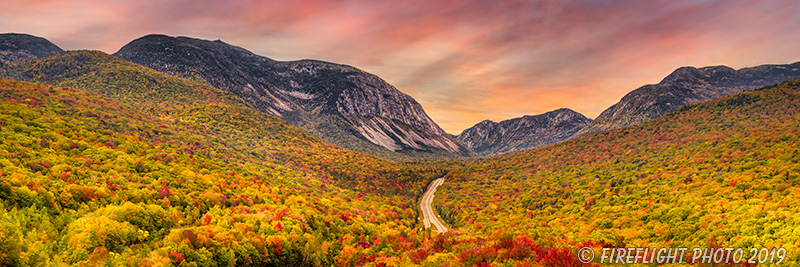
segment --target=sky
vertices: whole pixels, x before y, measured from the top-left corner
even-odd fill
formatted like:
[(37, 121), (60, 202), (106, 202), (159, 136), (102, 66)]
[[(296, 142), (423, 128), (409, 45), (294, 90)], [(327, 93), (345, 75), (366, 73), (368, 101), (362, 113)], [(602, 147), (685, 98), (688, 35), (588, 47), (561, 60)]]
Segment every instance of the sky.
[(554, 1), (421, 0), (361, 1), (176, 0), (172, 1), (142, 0), (2, 0), (0, 4), (0, 32), (26, 33), (46, 38), (66, 50), (89, 49), (113, 53), (133, 39), (153, 33), (224, 41), (277, 60), (315, 59), (351, 65), (377, 75), (420, 102), (430, 117), (449, 133), (456, 134), (482, 120), (500, 121), (525, 115), (534, 115), (561, 108), (569, 108), (593, 119), (629, 92), (643, 85), (657, 83), (677, 67), (724, 65), (737, 68), (766, 64), (782, 64), (800, 61), (800, 4), (796, 1), (708, 1), (704, 0)]

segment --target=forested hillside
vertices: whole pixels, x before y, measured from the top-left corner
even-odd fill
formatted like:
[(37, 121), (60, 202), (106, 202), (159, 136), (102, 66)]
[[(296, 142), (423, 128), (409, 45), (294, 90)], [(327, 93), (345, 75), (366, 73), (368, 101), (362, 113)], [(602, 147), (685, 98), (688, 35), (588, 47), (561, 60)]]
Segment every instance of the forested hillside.
[(478, 265), (493, 260), (509, 262), (576, 263), (569, 249), (534, 239), (495, 244), (497, 258), (486, 258), (484, 245), (494, 244), (472, 233), (437, 235), (419, 229), (417, 197), (429, 181), (466, 162), (444, 161), (397, 164), (329, 145), (276, 118), (247, 107), (241, 99), (208, 86), (163, 74), (96, 52), (79, 51), (5, 66), (2, 75), (40, 83), (32, 83), (3, 79), (0, 124), (0, 237), (1, 265), (23, 266), (41, 263), (48, 265), (223, 266), (335, 266)]
[[(358, 172), (377, 171), (388, 171), (386, 166), (405, 166), (401, 164), (393, 164), (370, 156), (329, 145), (301, 130), (273, 116), (263, 114), (251, 108), (240, 98), (207, 85), (157, 72), (97, 51), (74, 51), (34, 61), (9, 64), (1, 74), (11, 78), (79, 89), (100, 94), (144, 114), (165, 120), (165, 124), (182, 122), (197, 125), (192, 127), (210, 127), (198, 139), (218, 139), (221, 143), (207, 145), (212, 149), (229, 149), (228, 153), (254, 154), (262, 150), (271, 151), (279, 155), (270, 157), (276, 163), (310, 165), (328, 170), (331, 174), (341, 178), (340, 182), (349, 183), (352, 187), (371, 185), (362, 181), (366, 177), (390, 181), (390, 175), (363, 174)], [(411, 184), (398, 184), (385, 189), (406, 194), (413, 188)], [(257, 145), (254, 140), (270, 140), (270, 145)], [(298, 154), (293, 156), (283, 155), (293, 151)], [(379, 190), (375, 186), (369, 190)]]
[(490, 237), (502, 233), (521, 238), (558, 240), (564, 246), (577, 248), (581, 244), (609, 247), (683, 247), (786, 248), (789, 253), (784, 265), (788, 266), (800, 263), (800, 233), (796, 230), (800, 225), (800, 145), (800, 79), (781, 84), (683, 108), (643, 124), (568, 141), (555, 145), (489, 160), (453, 171), (446, 177), (447, 182), (438, 189), (441, 215), (461, 232)]
[[(2, 265), (28, 265), (36, 263), (155, 265), (159, 263), (213, 265), (301, 265), (364, 264), (379, 256), (400, 259), (405, 248), (418, 245), (423, 240), (414, 230), (417, 218), (414, 196), (422, 190), (427, 179), (441, 174), (435, 170), (388, 162), (328, 145), (287, 123), (244, 106), (240, 100), (211, 87), (161, 74), (98, 52), (72, 52), (18, 67), (15, 76), (74, 87), (69, 88), (2, 80), (0, 166), (2, 206), (0, 210), (0, 246), (3, 250)], [(84, 90), (94, 90), (107, 96)], [(381, 249), (366, 249), (374, 245)]]

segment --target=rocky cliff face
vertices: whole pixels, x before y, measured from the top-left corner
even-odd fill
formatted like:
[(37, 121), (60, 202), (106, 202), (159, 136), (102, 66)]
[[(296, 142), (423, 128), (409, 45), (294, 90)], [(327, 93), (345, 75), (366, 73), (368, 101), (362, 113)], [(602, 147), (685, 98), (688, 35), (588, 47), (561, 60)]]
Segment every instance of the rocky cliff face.
[(469, 151), (458, 143), (430, 119), (420, 105), (411, 97), (403, 93), (377, 76), (350, 66), (312, 60), (280, 62), (254, 54), (244, 49), (218, 41), (209, 41), (183, 37), (172, 37), (161, 35), (149, 35), (133, 41), (121, 48), (114, 56), (170, 74), (203, 82), (238, 95), (260, 110), (279, 117), (306, 130), (331, 143), (350, 149), (388, 158), (399, 158), (391, 155), (395, 152), (406, 154), (468, 155)]
[(618, 102), (601, 113), (592, 123), (575, 134), (576, 137), (615, 129), (641, 123), (675, 110), (683, 106), (699, 103), (722, 97), (747, 91), (793, 79), (800, 77), (800, 62), (787, 65), (765, 65), (737, 70), (724, 66), (716, 66), (699, 68), (689, 67), (683, 67), (676, 70), (657, 84), (643, 86), (629, 93)]
[(10, 62), (30, 60), (48, 56), (64, 52), (63, 50), (46, 39), (26, 34), (7, 33), (5, 34), (0, 34), (0, 62)]
[(561, 109), (534, 116), (526, 116), (507, 120), (497, 123), (488, 120), (479, 123), (472, 127), (465, 130), (457, 136), (458, 140), (481, 156), (487, 156), (539, 147), (563, 141), (569, 138), (579, 130), (590, 124), (591, 120), (576, 112), (569, 109)]

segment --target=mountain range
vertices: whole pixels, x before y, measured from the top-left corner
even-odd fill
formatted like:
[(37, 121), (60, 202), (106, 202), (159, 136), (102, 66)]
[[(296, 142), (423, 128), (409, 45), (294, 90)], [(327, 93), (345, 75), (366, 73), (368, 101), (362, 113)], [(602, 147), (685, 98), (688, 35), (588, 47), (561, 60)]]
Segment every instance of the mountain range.
[(409, 155), (419, 157), (433, 156), (446, 157), (469, 155), (469, 150), (462, 146), (430, 119), (418, 102), (377, 76), (350, 66), (314, 60), (304, 60), (283, 62), (257, 55), (242, 48), (230, 45), (218, 40), (210, 41), (184, 37), (173, 37), (162, 35), (148, 35), (135, 40), (122, 47), (114, 56), (169, 74), (202, 82), (232, 93), (244, 99), (258, 110), (281, 118), (333, 144), (349, 149), (392, 159), (405, 158)]
[(8, 33), (0, 34), (0, 62), (12, 62), (29, 60), (52, 55), (64, 52), (65, 51), (44, 38), (26, 34)]
[(487, 156), (528, 149), (553, 144), (567, 139), (591, 123), (592, 121), (581, 114), (569, 109), (564, 108), (533, 116), (527, 116), (506, 120), (499, 123), (487, 120), (479, 123), (465, 130), (455, 138), (481, 156)]
[[(277, 61), (223, 42), (162, 35), (147, 35), (132, 41), (121, 48), (114, 56), (165, 73), (207, 84), (240, 97), (256, 109), (283, 119), (334, 145), (391, 160), (405, 160), (475, 156), (488, 156), (540, 147), (579, 137), (642, 123), (687, 105), (703, 102), (800, 77), (800, 62), (786, 65), (764, 65), (736, 70), (725, 66), (700, 67), (680, 67), (657, 84), (646, 85), (632, 91), (592, 120), (570, 109), (561, 109), (537, 115), (529, 115), (500, 122), (483, 121), (454, 136), (446, 133), (427, 115), (419, 103), (379, 77), (351, 66), (314, 60)], [(5, 62), (21, 61), (50, 56), (64, 51), (43, 38), (22, 34), (2, 34), (0, 38), (0, 54)]]
[(579, 136), (597, 133), (641, 123), (670, 112), (684, 106), (703, 102), (775, 84), (800, 77), (800, 61), (792, 64), (782, 65), (764, 65), (736, 70), (726, 66), (713, 66), (700, 68), (690, 67), (682, 67), (674, 71), (657, 84), (645, 85), (625, 95), (621, 100), (604, 111), (589, 125), (574, 135)]
[[(586, 135), (589, 135), (642, 123), (688, 105), (699, 103), (743, 92), (793, 79), (800, 78), (800, 62), (782, 65), (764, 65), (736, 70), (726, 66), (715, 66), (698, 68), (692, 67), (682, 67), (674, 71), (657, 84), (646, 85), (632, 91), (625, 96), (621, 100), (604, 111), (595, 120), (590, 120), (570, 110), (562, 109), (538, 115), (511, 119), (498, 123), (483, 121), (463, 131), (456, 138), (479, 155), (487, 156), (539, 147)], [(553, 118), (562, 118), (565, 122)]]

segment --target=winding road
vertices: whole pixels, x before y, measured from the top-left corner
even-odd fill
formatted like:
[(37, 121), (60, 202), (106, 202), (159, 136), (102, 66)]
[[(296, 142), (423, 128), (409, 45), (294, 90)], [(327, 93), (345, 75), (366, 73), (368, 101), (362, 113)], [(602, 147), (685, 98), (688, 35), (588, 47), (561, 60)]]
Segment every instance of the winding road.
[(432, 223), (435, 227), (437, 232), (442, 233), (447, 232), (447, 228), (440, 222), (432, 208), (431, 204), (434, 198), (434, 194), (438, 186), (444, 183), (444, 178), (438, 178), (431, 183), (427, 190), (423, 195), (421, 201), (420, 207), (421, 207), (424, 226), (426, 228), (430, 228)]

